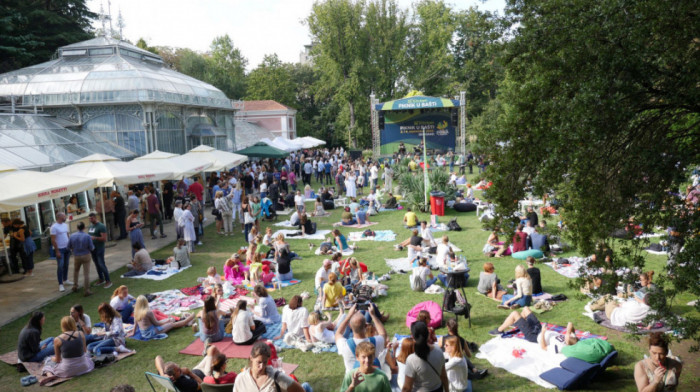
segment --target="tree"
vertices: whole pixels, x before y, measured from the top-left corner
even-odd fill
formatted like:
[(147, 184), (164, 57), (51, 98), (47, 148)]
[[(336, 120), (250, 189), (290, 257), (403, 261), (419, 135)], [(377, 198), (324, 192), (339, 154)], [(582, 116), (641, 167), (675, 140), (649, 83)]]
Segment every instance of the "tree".
[[(687, 177), (686, 169), (700, 163), (700, 115), (698, 43), (697, 1), (643, 0), (635, 2), (610, 0), (592, 3), (587, 1), (510, 0), (507, 10), (518, 27), (506, 50), (506, 77), (499, 93), (500, 113), (489, 128), (493, 132), (479, 136), (495, 163), (488, 174), (495, 184), (488, 194), (498, 204), (496, 223), (509, 228), (517, 200), (523, 198), (525, 185), (530, 183), (538, 196), (554, 190), (566, 228), (563, 233), (583, 254), (600, 253), (604, 246), (615, 251), (612, 269), (624, 267), (644, 268), (645, 258), (640, 256), (641, 241), (611, 241), (612, 231), (630, 227), (628, 221), (646, 227), (675, 227), (670, 242), (685, 244), (685, 251), (676, 246), (667, 268), (668, 280), (659, 280), (659, 296), (666, 299), (652, 304), (684, 337), (700, 340), (700, 320), (696, 314), (686, 314), (683, 322), (670, 310), (681, 292), (700, 294), (698, 248), (698, 214), (668, 193), (679, 189)], [(623, 278), (628, 284), (637, 278), (632, 272)], [(608, 282), (616, 283), (617, 277), (609, 276)]]
[(246, 83), (245, 76), (245, 68), (247, 65), (247, 60), (241, 53), (239, 49), (235, 47), (232, 40), (227, 34), (214, 39), (210, 47), (211, 53), (211, 59), (213, 66), (213, 72), (211, 75), (211, 83), (220, 89), (231, 99), (240, 99), (245, 96)]
[(246, 100), (262, 100), (271, 99), (291, 107), (297, 108), (297, 102), (294, 82), (292, 78), (291, 65), (283, 64), (276, 54), (265, 55), (263, 61), (258, 67), (251, 71), (247, 78)]
[(136, 46), (142, 49), (158, 55), (160, 54), (158, 50), (158, 48), (149, 46), (147, 42), (146, 42), (144, 38), (139, 38), (135, 45)]
[(3, 72), (49, 60), (59, 47), (92, 38), (91, 22), (97, 15), (90, 12), (84, 0), (4, 0), (0, 6), (0, 72)]
[(407, 78), (410, 85), (413, 89), (420, 91), (427, 95), (434, 95), (441, 96), (448, 92), (451, 77), (453, 60), (450, 50), (450, 46), (455, 28), (455, 17), (450, 7), (442, 0), (435, 1), (431, 0), (424, 0), (414, 5), (414, 20), (410, 29), (408, 44), (408, 61)]
[(293, 86), (295, 91), (296, 108), (298, 109), (296, 120), (297, 130), (297, 135), (302, 136), (313, 136), (330, 142), (333, 136), (328, 132), (329, 126), (333, 121), (327, 121), (322, 114), (336, 111), (328, 107), (330, 103), (328, 99), (323, 99), (316, 94), (316, 87), (315, 83), (317, 79), (313, 69), (310, 65), (294, 64), (289, 66), (289, 69)]
[[(318, 93), (322, 96), (329, 97), (343, 108), (341, 113), (347, 120), (346, 128), (348, 146), (356, 147), (356, 131), (357, 119), (356, 112), (359, 103), (366, 99), (368, 95), (362, 87), (362, 75), (365, 69), (367, 54), (367, 38), (363, 23), (364, 2), (347, 0), (329, 0), (322, 3), (314, 3), (312, 12), (307, 21), (315, 45), (312, 50), (314, 57), (314, 64), (319, 72)], [(339, 124), (343, 121), (341, 117)]]

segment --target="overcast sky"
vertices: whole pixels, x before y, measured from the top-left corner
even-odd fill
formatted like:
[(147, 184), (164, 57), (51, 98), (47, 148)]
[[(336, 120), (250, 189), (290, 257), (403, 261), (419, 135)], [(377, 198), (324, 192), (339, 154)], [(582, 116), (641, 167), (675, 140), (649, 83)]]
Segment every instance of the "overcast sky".
[[(201, 52), (208, 50), (210, 44), (216, 36), (229, 34), (236, 46), (248, 60), (248, 70), (255, 68), (262, 60), (264, 55), (275, 53), (285, 62), (297, 62), (304, 45), (310, 43), (308, 27), (301, 23), (310, 15), (313, 0), (111, 0), (111, 9), (114, 29), (120, 8), (125, 24), (124, 35), (128, 40), (135, 42), (142, 37), (152, 46), (186, 47)], [(448, 0), (456, 9), (465, 9), (473, 5), (483, 10), (497, 11), (502, 15), (506, 0)], [(107, 13), (108, 0), (88, 0), (88, 5), (93, 12), (99, 12), (101, 4)], [(409, 8), (414, 1), (410, 0), (399, 0), (400, 7)], [(101, 26), (99, 20), (94, 27)]]

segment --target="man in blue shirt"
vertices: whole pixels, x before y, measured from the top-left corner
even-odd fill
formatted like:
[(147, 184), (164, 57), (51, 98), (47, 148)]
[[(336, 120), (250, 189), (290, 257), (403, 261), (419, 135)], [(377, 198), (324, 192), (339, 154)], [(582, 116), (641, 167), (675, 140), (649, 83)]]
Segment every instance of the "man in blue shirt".
[(92, 256), (91, 252), (95, 249), (91, 236), (84, 232), (85, 225), (82, 221), (77, 224), (77, 232), (72, 234), (69, 239), (68, 247), (74, 255), (74, 284), (71, 291), (78, 292), (78, 284), (79, 272), (82, 266), (83, 268), (84, 284), (84, 294), (86, 297), (93, 294), (89, 289), (89, 271), (92, 260)]

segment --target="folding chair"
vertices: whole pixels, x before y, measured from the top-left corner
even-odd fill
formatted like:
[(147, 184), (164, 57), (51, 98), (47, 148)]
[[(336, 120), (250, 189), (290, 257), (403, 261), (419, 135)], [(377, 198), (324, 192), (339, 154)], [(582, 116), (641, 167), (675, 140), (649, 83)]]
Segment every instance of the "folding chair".
[(165, 391), (170, 392), (180, 392), (178, 388), (175, 386), (170, 378), (161, 376), (150, 372), (145, 372), (145, 376), (151, 387), (153, 392), (157, 392), (154, 385), (158, 386), (159, 385), (165, 388)]
[(222, 384), (214, 384), (202, 383), (201, 386), (201, 391), (204, 392), (218, 392), (225, 391), (229, 392), (232, 391), (234, 383)]

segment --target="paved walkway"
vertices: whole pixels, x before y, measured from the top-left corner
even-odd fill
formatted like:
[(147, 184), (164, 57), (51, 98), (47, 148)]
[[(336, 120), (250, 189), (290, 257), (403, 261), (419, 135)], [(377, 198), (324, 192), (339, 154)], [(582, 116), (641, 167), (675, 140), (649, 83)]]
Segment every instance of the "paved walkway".
[[(16, 282), (0, 284), (0, 326), (7, 324), (63, 296), (71, 293), (71, 285), (66, 285), (66, 292), (59, 292), (56, 276), (56, 261), (50, 259), (39, 262), (35, 261), (35, 268), (31, 277), (27, 277)], [(127, 239), (113, 243), (117, 245), (106, 248), (105, 261), (110, 274), (126, 265), (131, 259), (131, 250), (130, 241)], [(150, 239), (150, 232), (147, 226), (143, 228), (145, 243), (150, 252), (154, 252), (174, 242), (176, 238), (174, 222), (163, 224), (167, 238)], [(98, 279), (95, 265), (90, 263), (90, 282)], [(206, 221), (205, 226), (214, 222), (209, 206), (205, 212)], [(73, 280), (73, 257), (71, 257), (69, 269), (69, 280)], [(82, 269), (79, 276), (82, 289)], [(103, 289), (99, 287), (93, 287), (92, 291)]]

